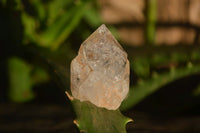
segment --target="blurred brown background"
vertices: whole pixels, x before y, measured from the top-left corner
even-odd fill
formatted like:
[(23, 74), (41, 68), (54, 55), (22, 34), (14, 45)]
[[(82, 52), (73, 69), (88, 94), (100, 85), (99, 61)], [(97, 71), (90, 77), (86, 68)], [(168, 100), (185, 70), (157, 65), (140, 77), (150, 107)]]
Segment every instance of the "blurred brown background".
[[(200, 0), (157, 0), (157, 7), (156, 28), (155, 45), (166, 45), (187, 44), (185, 45), (194, 44), (200, 44), (200, 32), (199, 34), (200, 28)], [(144, 34), (145, 22), (145, 15), (147, 3), (149, 1), (143, 0), (99, 0), (101, 7), (101, 15), (104, 21), (109, 24), (116, 25), (122, 41), (127, 44), (136, 46), (144, 44), (145, 39)]]

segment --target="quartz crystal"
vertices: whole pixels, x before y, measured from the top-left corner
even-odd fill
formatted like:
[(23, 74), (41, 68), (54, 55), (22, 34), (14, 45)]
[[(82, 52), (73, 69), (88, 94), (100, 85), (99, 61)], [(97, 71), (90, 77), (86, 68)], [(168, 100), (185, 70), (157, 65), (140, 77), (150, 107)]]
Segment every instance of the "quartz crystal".
[(72, 60), (71, 65), (71, 88), (72, 96), (82, 101), (89, 101), (95, 105), (99, 107), (103, 107), (110, 110), (116, 110), (120, 105), (127, 95), (129, 90), (129, 73), (130, 69), (129, 66), (129, 62), (127, 58), (127, 53), (123, 49), (104, 24), (103, 24), (91, 35), (81, 45), (77, 56)]

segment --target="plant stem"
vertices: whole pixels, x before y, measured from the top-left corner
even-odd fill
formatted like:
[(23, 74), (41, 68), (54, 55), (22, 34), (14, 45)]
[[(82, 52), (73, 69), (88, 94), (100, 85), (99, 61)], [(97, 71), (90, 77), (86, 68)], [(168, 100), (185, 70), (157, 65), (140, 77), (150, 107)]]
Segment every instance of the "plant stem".
[(157, 1), (155, 0), (148, 0), (147, 3), (147, 12), (146, 16), (147, 14), (146, 19), (147, 19), (146, 22), (146, 43), (149, 45), (153, 45), (155, 43), (155, 39), (156, 25), (156, 19), (157, 5)]

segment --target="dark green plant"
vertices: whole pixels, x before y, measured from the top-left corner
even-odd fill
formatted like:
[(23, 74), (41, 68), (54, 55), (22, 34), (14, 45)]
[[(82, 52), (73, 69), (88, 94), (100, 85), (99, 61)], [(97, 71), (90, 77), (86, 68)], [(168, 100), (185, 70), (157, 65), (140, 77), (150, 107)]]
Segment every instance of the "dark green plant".
[[(20, 46), (18, 46), (17, 52), (27, 53), (28, 52), (26, 47), (36, 45), (38, 49), (27, 48), (32, 52), (27, 54), (33, 54), (30, 56), (40, 55), (39, 59), (40, 58), (47, 60), (49, 60), (48, 55), (52, 54), (51, 59), (54, 56), (51, 51), (54, 50), (54, 53), (59, 53), (60, 51), (58, 50), (61, 45), (65, 44), (65, 54), (67, 55), (65, 60), (69, 63), (73, 56), (74, 55), (71, 46), (73, 43), (69, 38), (73, 31), (79, 29), (85, 29), (82, 32), (78, 33), (80, 35), (80, 39), (90, 33), (88, 29), (83, 26), (82, 23), (84, 21), (93, 28), (96, 28), (101, 22), (100, 18), (98, 15), (96, 8), (97, 6), (96, 1), (90, 0), (81, 1), (67, 0), (47, 0), (49, 1), (33, 0), (26, 1), (20, 0), (4, 0), (6, 1), (1, 1), (2, 7), (6, 9), (6, 8), (11, 10), (7, 13), (17, 14), (22, 26), (23, 34), (22, 40), (21, 44), (16, 44)], [(31, 90), (32, 86), (38, 82), (29, 84), (29, 87), (25, 87), (24, 89)], [(44, 53), (39, 49), (42, 47), (48, 50)], [(15, 87), (19, 86), (23, 83), (17, 82), (16, 81)], [(15, 66), (9, 65), (12, 66), (9, 70), (15, 69)], [(36, 74), (42, 75), (41, 71)], [(13, 73), (10, 73), (10, 77), (12, 77)], [(31, 79), (30, 75), (27, 77), (27, 81), (30, 77)], [(11, 85), (11, 90), (15, 89)], [(31, 95), (27, 100), (31, 99)], [(20, 100), (24, 97), (19, 97)], [(40, 77), (36, 75), (35, 77)], [(15, 94), (11, 96), (16, 96)], [(20, 27), (19, 25), (16, 27)], [(35, 80), (39, 80), (35, 78)], [(20, 76), (21, 75), (15, 75)], [(20, 91), (17, 92), (20, 93)]]
[(115, 110), (106, 110), (108, 109), (98, 107), (91, 103), (87, 101), (82, 102), (72, 97), (67, 93), (66, 93), (71, 101), (74, 108), (75, 112), (77, 116), (76, 120), (74, 120), (74, 122), (77, 126), (79, 128), (80, 132), (94, 133), (103, 133), (101, 132), (108, 133), (126, 133), (126, 124), (131, 121), (133, 120), (122, 115), (119, 109)]
[[(123, 103), (122, 102), (121, 110), (125, 110), (129, 109), (137, 104), (143, 100), (148, 96), (159, 90), (161, 88), (171, 83), (176, 80), (196, 74), (200, 73), (200, 58), (199, 47), (193, 47), (195, 48), (189, 46), (184, 49), (179, 49), (179, 51), (176, 50), (176, 48), (170, 47), (170, 52), (168, 51), (164, 51), (168, 48), (163, 49), (159, 52), (158, 53), (154, 52), (157, 48), (156, 47), (152, 47), (147, 50), (148, 49), (144, 49), (147, 51), (151, 51), (152, 52), (147, 52), (147, 54), (138, 56), (139, 55), (132, 56), (130, 57), (131, 67), (135, 74), (135, 77), (137, 77), (136, 81), (137, 81), (130, 89), (129, 96), (125, 99)], [(194, 93), (194, 94), (198, 95), (198, 87)], [(135, 52), (133, 51), (129, 51), (133, 53)]]

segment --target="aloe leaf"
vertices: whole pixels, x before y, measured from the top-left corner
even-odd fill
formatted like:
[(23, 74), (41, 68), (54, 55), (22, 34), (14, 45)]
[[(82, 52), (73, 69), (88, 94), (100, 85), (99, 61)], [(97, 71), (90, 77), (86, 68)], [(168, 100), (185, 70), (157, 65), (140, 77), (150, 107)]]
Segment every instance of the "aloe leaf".
[(77, 126), (79, 128), (80, 132), (91, 133), (126, 133), (126, 127), (125, 127), (128, 122), (132, 121), (133, 120), (122, 115), (119, 109), (115, 110), (106, 110), (108, 109), (98, 107), (91, 103), (87, 101), (82, 102), (79, 100), (72, 97), (67, 93), (66, 93), (71, 101), (76, 114), (77, 118), (74, 122)]
[(153, 78), (140, 82), (136, 85), (131, 88), (130, 87), (129, 96), (123, 102), (120, 108), (122, 110), (126, 110), (132, 107), (141, 101), (147, 96), (151, 94), (156, 91), (163, 86), (177, 79), (191, 75), (196, 73), (200, 73), (200, 65), (188, 65), (188, 66), (183, 68), (179, 68), (175, 69), (176, 68), (171, 69), (171, 71), (167, 73), (161, 74), (156, 74)]
[(43, 32), (39, 35), (37, 36), (39, 44), (42, 46), (50, 47), (53, 49), (54, 49), (58, 48), (61, 43), (66, 39), (73, 30), (79, 23), (79, 22), (83, 16), (87, 5), (89, 3), (79, 3), (74, 7), (66, 12), (61, 16), (51, 25), (49, 25), (49, 28), (48, 28)]
[(35, 35), (36, 36), (35, 32), (36, 28), (36, 20), (31, 16), (24, 12), (23, 12), (21, 16), (22, 21), (24, 28), (24, 38), (23, 43), (26, 44), (30, 42), (28, 41), (34, 41), (32, 42), (36, 41)]
[(60, 1), (56, 0), (52, 0), (54, 1), (49, 1), (48, 5), (47, 6), (48, 17), (47, 20), (47, 24), (51, 24), (52, 23), (59, 17), (60, 17), (60, 14), (61, 16), (64, 10), (65, 10), (67, 6), (72, 5), (74, 1), (72, 0), (58, 0)]
[(26, 63), (22, 60), (18, 58), (14, 57), (14, 58), (9, 59), (8, 63), (9, 73), (9, 79), (10, 83), (9, 96), (10, 100), (14, 102), (25, 102), (33, 99), (34, 97), (34, 95), (32, 91), (32, 84), (33, 86), (30, 75), (31, 71), (31, 67)]

